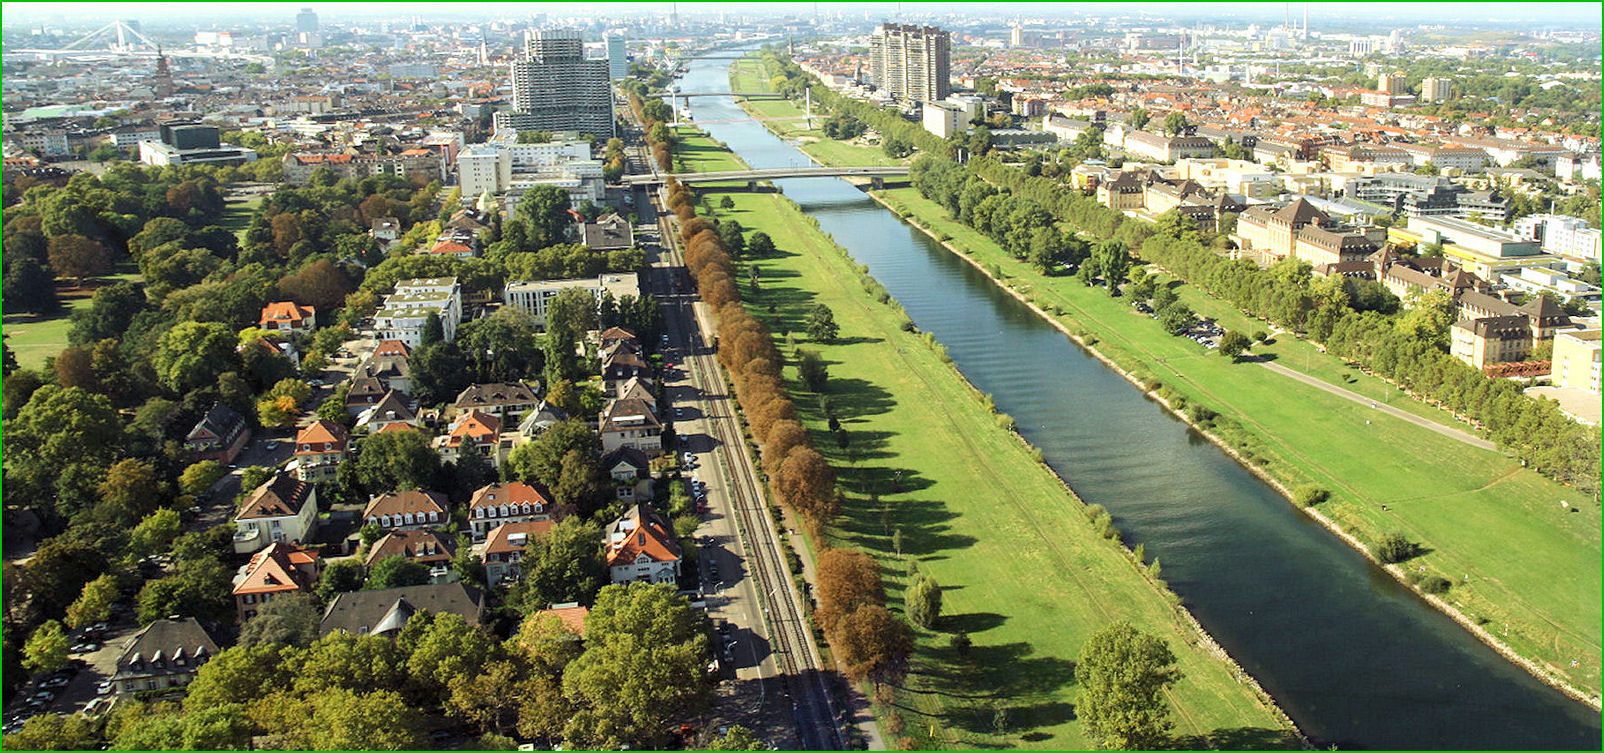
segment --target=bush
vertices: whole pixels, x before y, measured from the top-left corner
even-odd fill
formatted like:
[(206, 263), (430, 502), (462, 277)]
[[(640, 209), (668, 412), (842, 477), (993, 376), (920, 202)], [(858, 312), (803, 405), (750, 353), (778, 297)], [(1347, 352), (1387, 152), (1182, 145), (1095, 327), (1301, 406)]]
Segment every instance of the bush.
[(1106, 509), (1099, 504), (1091, 504), (1086, 507), (1084, 512), (1089, 520), (1095, 520), (1099, 517), (1106, 514)]
[(1419, 586), (1420, 590), (1426, 593), (1434, 595), (1440, 595), (1445, 594), (1450, 590), (1452, 583), (1447, 579), (1440, 576), (1432, 575), (1424, 578), (1420, 581)]
[(1402, 533), (1390, 533), (1385, 535), (1377, 545), (1375, 549), (1376, 556), (1385, 564), (1393, 564), (1403, 562), (1416, 556), (1420, 553), (1420, 547), (1417, 543), (1409, 541)]
[(1327, 500), (1330, 496), (1330, 492), (1323, 488), (1315, 486), (1302, 486), (1297, 489), (1295, 493), (1295, 500), (1298, 505), (1304, 507), (1311, 507)]
[(1254, 342), (1267, 342), (1269, 335), (1265, 330), (1258, 330), (1253, 333), (1252, 338)]
[(1217, 415), (1214, 411), (1200, 404), (1193, 404), (1187, 409), (1187, 414), (1192, 421), (1194, 423), (1201, 427), (1208, 428), (1212, 426)]

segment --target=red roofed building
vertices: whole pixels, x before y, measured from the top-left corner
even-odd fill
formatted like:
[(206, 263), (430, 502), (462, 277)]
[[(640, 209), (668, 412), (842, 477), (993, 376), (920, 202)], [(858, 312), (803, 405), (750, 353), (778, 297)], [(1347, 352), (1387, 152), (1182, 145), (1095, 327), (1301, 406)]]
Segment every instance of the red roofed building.
[(553, 605), (550, 609), (538, 610), (537, 614), (553, 614), (563, 621), (581, 639), (585, 633), (585, 620), (589, 612), (588, 608), (571, 602), (566, 604)]
[(272, 332), (308, 332), (315, 328), (315, 307), (301, 306), (291, 301), (271, 302), (261, 310), (259, 325), (262, 329)]
[(554, 506), (549, 495), (544, 490), (523, 482), (510, 482), (488, 485), (476, 491), (470, 502), (469, 520), (475, 540), (484, 540), (492, 529), (507, 523), (531, 521), (551, 521), (554, 517)]
[(294, 456), (297, 461), (296, 475), (302, 480), (309, 482), (325, 482), (334, 480), (338, 465), (344, 457), (349, 441), (349, 436), (344, 426), (319, 418), (297, 433)]
[(645, 504), (637, 504), (608, 526), (605, 556), (612, 584), (636, 582), (674, 583), (678, 580), (681, 551), (672, 527), (661, 515)]
[(488, 535), (483, 552), (483, 561), (488, 585), (493, 588), (504, 579), (517, 580), (521, 574), (521, 564), (525, 549), (532, 540), (546, 535), (556, 523), (548, 519), (508, 523), (498, 526)]
[(321, 562), (316, 552), (281, 542), (275, 542), (253, 556), (233, 581), (233, 593), (241, 623), (255, 615), (260, 606), (283, 594), (312, 590), (321, 573)]
[(493, 415), (473, 409), (459, 415), (452, 421), (448, 433), (436, 440), (436, 448), (444, 460), (454, 461), (470, 453), (489, 459), (492, 465), (499, 468), (510, 448), (511, 439), (504, 443), (501, 439), (501, 420)]
[(383, 340), (378, 343), (373, 353), (373, 358), (406, 358), (410, 356), (410, 350), (401, 340)]

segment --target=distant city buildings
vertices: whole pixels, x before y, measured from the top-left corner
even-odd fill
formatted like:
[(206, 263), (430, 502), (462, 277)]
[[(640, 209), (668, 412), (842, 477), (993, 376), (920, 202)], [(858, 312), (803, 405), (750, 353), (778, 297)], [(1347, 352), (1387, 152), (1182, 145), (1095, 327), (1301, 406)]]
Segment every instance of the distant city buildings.
[(886, 23), (876, 28), (870, 37), (870, 75), (872, 83), (892, 96), (916, 102), (942, 101), (950, 92), (950, 33), (937, 27)]
[(629, 69), (626, 51), (626, 37), (620, 32), (615, 32), (605, 35), (605, 41), (606, 57), (608, 64), (609, 77), (614, 80), (626, 78), (629, 74)]
[(615, 129), (609, 61), (605, 59), (592, 60), (584, 58), (582, 33), (574, 29), (527, 30), (525, 56), (511, 64), (513, 111), (495, 113), (494, 120), (496, 130), (532, 131), (578, 131), (605, 139), (615, 135)]

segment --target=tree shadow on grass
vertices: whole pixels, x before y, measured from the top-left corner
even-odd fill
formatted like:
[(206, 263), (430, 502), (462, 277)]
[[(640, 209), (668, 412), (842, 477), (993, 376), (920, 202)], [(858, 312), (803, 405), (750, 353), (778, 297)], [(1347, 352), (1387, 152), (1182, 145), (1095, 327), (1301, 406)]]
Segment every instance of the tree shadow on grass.
[(947, 511), (943, 502), (936, 500), (897, 499), (889, 507), (864, 505), (840, 519), (837, 525), (837, 534), (857, 546), (883, 556), (895, 556), (896, 550), (893, 539), (896, 530), (902, 529), (902, 552), (904, 556), (928, 558), (937, 553), (971, 546), (977, 540), (971, 536), (951, 533), (948, 522), (956, 516)]
[(1291, 731), (1253, 727), (1217, 728), (1202, 735), (1187, 735), (1174, 738), (1165, 749), (1172, 750), (1299, 750), (1302, 742)]
[(1063, 724), (1075, 718), (1074, 707), (1060, 699), (1064, 688), (1073, 682), (1073, 663), (1053, 657), (1031, 657), (1033, 647), (1026, 642), (990, 646), (973, 645), (967, 659), (960, 658), (950, 645), (929, 648), (921, 652), (935, 661), (920, 662), (924, 688), (904, 688), (904, 692), (939, 695), (952, 700), (943, 716), (949, 725), (977, 734), (996, 734), (996, 709), (1000, 706), (1007, 709), (1007, 729), (1010, 734), (1026, 733)]
[(944, 615), (940, 617), (937, 626), (941, 632), (951, 634), (964, 633), (972, 637), (978, 634), (1000, 626), (1008, 619), (1005, 615), (989, 612), (973, 612), (964, 614)]

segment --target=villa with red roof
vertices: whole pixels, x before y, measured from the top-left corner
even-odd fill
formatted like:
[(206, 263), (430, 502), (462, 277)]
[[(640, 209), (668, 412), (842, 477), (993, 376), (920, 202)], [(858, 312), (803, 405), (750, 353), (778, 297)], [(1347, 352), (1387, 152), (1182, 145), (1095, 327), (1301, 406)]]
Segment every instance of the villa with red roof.
[(261, 550), (273, 543), (306, 541), (315, 530), (317, 523), (317, 494), (315, 485), (297, 478), (288, 472), (280, 472), (249, 494), (235, 520), (238, 529), (233, 538), (235, 553), (248, 553)]
[(608, 526), (605, 556), (612, 584), (636, 582), (673, 583), (678, 580), (681, 552), (672, 527), (661, 515), (645, 504), (636, 504)]
[(291, 301), (281, 301), (267, 304), (261, 311), (258, 326), (270, 332), (306, 332), (315, 329), (315, 308), (310, 306), (301, 306)]
[(338, 424), (319, 418), (298, 432), (295, 442), (296, 473), (301, 480), (309, 482), (329, 482), (335, 479), (337, 467), (343, 458), (349, 442), (349, 436), (345, 428)]
[(275, 542), (253, 556), (234, 579), (232, 590), (241, 623), (255, 616), (261, 605), (287, 593), (312, 591), (321, 573), (321, 563), (317, 552), (282, 542)]

